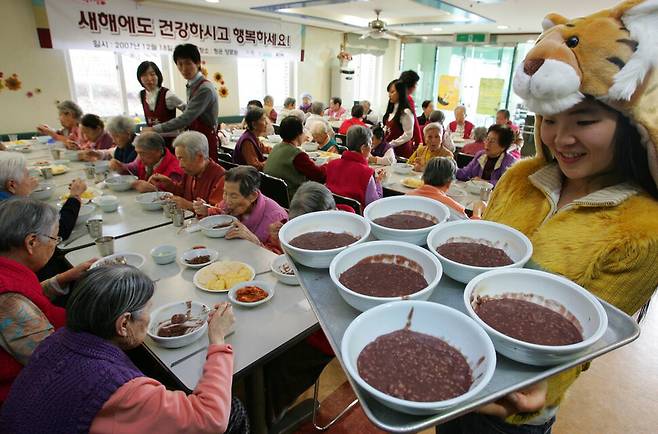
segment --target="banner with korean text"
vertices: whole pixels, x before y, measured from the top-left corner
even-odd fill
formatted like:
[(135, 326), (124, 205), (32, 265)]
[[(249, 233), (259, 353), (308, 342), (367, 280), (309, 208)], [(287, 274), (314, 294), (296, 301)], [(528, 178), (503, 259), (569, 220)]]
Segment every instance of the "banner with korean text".
[(46, 8), (53, 47), (59, 49), (75, 49), (144, 52), (171, 52), (177, 44), (190, 43), (198, 46), (202, 56), (231, 56), (299, 59), (301, 47), (301, 25), (211, 11), (185, 10), (159, 5), (139, 3), (133, 0), (46, 0)]

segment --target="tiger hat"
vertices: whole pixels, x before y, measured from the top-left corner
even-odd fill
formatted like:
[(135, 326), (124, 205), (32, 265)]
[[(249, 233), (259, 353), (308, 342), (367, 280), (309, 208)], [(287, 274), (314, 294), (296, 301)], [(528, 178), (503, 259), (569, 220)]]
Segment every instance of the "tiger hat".
[[(654, 181), (658, 187), (658, 0), (628, 0), (614, 7), (583, 17), (570, 20), (558, 14), (548, 14), (542, 22), (543, 32), (525, 58), (517, 67), (513, 81), (513, 89), (537, 115), (535, 134), (535, 143), (540, 143), (541, 115), (557, 114), (572, 107), (589, 95), (627, 116), (640, 132), (643, 146), (647, 149), (649, 168)], [(537, 153), (540, 158), (546, 158), (541, 146), (537, 146)]]

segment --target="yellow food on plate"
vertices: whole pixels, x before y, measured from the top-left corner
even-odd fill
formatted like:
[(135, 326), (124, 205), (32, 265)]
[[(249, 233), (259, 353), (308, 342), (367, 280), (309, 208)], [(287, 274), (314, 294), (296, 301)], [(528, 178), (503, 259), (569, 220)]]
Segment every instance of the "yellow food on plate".
[(251, 280), (254, 276), (253, 270), (245, 264), (241, 262), (229, 261), (224, 262), (217, 262), (206, 267), (199, 271), (197, 279), (199, 284), (212, 291), (224, 291), (229, 289), (239, 283)]
[[(88, 188), (85, 192), (81, 194), (81, 199), (88, 201), (92, 200), (99, 196), (100, 196), (100, 194), (98, 190)], [(67, 193), (61, 196), (59, 199), (64, 200), (68, 199), (69, 195), (68, 191)]]
[(340, 158), (340, 154), (324, 151), (317, 151), (319, 155), (320, 158), (324, 158), (331, 159)]
[(411, 188), (418, 188), (420, 187), (424, 184), (422, 180), (418, 178), (414, 178), (408, 177), (403, 179), (401, 182), (404, 186)]
[(57, 175), (62, 174), (68, 171), (68, 169), (66, 166), (62, 165), (54, 165), (50, 166), (53, 173), (53, 175)]

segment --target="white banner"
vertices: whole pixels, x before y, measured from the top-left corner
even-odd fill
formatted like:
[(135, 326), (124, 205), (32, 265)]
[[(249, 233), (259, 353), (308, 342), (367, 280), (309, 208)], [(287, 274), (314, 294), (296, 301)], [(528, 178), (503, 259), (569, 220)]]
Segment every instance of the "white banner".
[(283, 57), (299, 60), (301, 48), (301, 25), (257, 18), (237, 17), (230, 14), (179, 10), (151, 4), (142, 4), (133, 0), (45, 0), (53, 47), (59, 49), (77, 49), (143, 52), (171, 52), (177, 44), (191, 43), (199, 47), (202, 56)]

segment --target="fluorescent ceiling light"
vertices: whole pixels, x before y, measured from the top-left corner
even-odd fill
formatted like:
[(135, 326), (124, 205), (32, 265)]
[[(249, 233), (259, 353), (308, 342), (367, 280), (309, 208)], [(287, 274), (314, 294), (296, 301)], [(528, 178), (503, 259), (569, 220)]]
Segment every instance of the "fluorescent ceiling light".
[(434, 28), (432, 28), (432, 31), (438, 32), (443, 30), (442, 28), (438, 27)]
[(498, 25), (497, 28), (502, 30), (507, 29), (510, 27), (506, 25)]
[(206, 2), (211, 3), (219, 3), (219, 0), (205, 0)]
[(525, 42), (529, 43), (533, 43), (536, 41), (533, 39), (529, 39)]

